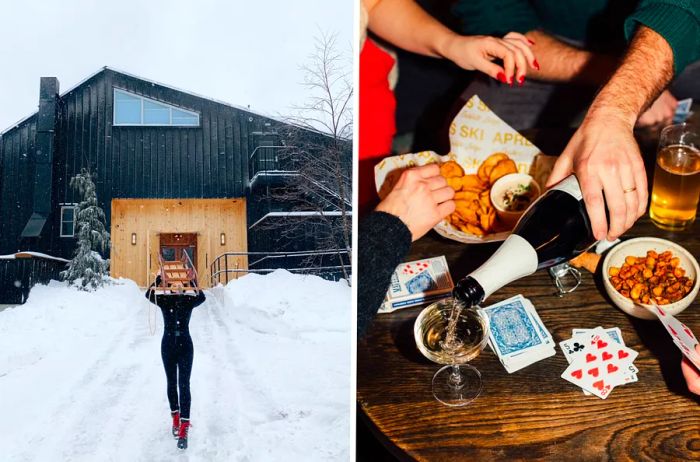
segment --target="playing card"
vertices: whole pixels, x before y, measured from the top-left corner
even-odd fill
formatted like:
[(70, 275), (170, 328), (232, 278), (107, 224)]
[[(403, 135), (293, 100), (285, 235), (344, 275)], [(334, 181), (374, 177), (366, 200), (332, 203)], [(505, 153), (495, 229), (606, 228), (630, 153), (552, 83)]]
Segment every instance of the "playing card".
[(586, 340), (584, 335), (577, 337), (579, 340), (583, 340), (583, 349), (577, 353), (569, 367), (562, 373), (562, 378), (569, 381), (601, 398), (605, 399), (615, 386), (635, 381), (636, 377), (629, 377), (630, 367), (638, 353), (617, 343), (601, 328), (595, 328), (590, 338)]
[(590, 339), (591, 335), (587, 333), (580, 333), (567, 340), (565, 340), (559, 343), (559, 346), (568, 362), (571, 363), (576, 355), (586, 349), (588, 345), (588, 340)]
[(634, 367), (634, 371), (639, 372), (632, 364), (638, 355), (636, 351), (614, 342), (610, 336), (601, 329), (594, 332), (589, 342), (590, 353), (595, 354), (600, 353), (600, 358), (603, 363), (609, 361), (619, 367), (620, 371), (619, 375), (614, 376), (619, 378), (620, 382), (615, 385), (623, 383), (626, 381), (624, 377), (630, 369), (630, 366)]
[[(605, 331), (613, 340), (620, 344), (625, 345), (624, 341), (622, 337), (621, 330), (617, 327), (612, 328), (606, 328)], [(572, 330), (572, 336), (574, 336), (585, 333), (589, 333), (594, 329), (587, 329), (579, 328)]]
[(528, 350), (544, 345), (544, 340), (540, 335), (534, 321), (528, 313), (521, 300), (509, 299), (482, 309), (483, 313), (489, 318), (490, 334), (492, 338), (492, 345), (500, 358), (506, 358), (523, 354)]
[(553, 346), (554, 342), (553, 338), (550, 333), (545, 327), (534, 306), (529, 300), (521, 296), (517, 296), (522, 298), (522, 301), (528, 313), (533, 320), (538, 330), (538, 332), (543, 339), (545, 344)]
[(667, 313), (660, 306), (654, 306), (653, 311), (657, 316), (673, 339), (675, 345), (680, 349), (684, 356), (690, 360), (694, 365), (700, 369), (700, 355), (697, 351), (698, 340), (690, 329), (684, 324), (671, 315)]
[(681, 351), (685, 357), (689, 359), (699, 370), (700, 368), (700, 355), (695, 348), (690, 348), (686, 345), (674, 339), (674, 342)]
[(512, 358), (507, 361), (501, 361), (508, 373), (512, 373), (524, 368), (534, 363), (555, 355), (556, 351), (552, 348), (541, 348), (541, 349), (530, 352), (526, 355), (519, 357)]
[(688, 99), (678, 100), (677, 105), (676, 112), (685, 112), (685, 113), (689, 112), (692, 105), (693, 99), (691, 98), (686, 98)]
[(428, 261), (416, 261), (414, 262), (408, 263), (404, 266), (402, 270), (402, 274), (409, 275), (417, 274), (422, 272), (429, 267)]
[(673, 121), (674, 124), (685, 122), (690, 114), (690, 110), (693, 101), (691, 97), (683, 100), (678, 101), (676, 110), (674, 114)]
[[(613, 341), (624, 346), (620, 329), (616, 327), (614, 328), (603, 329), (601, 326), (594, 329), (573, 329), (575, 335), (570, 339), (560, 342), (559, 345), (565, 357), (570, 365), (581, 354), (589, 348), (589, 341), (592, 337), (594, 333), (603, 332), (607, 333)], [(630, 363), (623, 374), (622, 382), (625, 384), (629, 383), (638, 382), (637, 374), (639, 371), (637, 367)], [(584, 390), (585, 394), (589, 395), (590, 393)]]
[(432, 277), (429, 272), (420, 271), (416, 270), (413, 276), (414, 272), (410, 273), (413, 277), (410, 278), (406, 283), (406, 287), (408, 291), (412, 294), (426, 292), (437, 289), (437, 283)]
[(674, 342), (687, 357), (689, 353), (692, 357), (688, 357), (692, 360), (700, 358), (695, 349), (696, 345), (698, 345), (698, 341), (694, 334), (688, 327), (673, 316), (669, 314), (662, 308), (656, 305), (651, 309), (657, 316), (669, 334), (673, 338)]
[(454, 285), (444, 256), (430, 258), (402, 263), (397, 266), (393, 274), (383, 303), (379, 310), (380, 313), (390, 312), (400, 309), (424, 304), (451, 296)]
[[(599, 363), (599, 359), (600, 355), (595, 355), (588, 353), (571, 364), (564, 372), (561, 377), (568, 381), (601, 398), (605, 399), (616, 385), (617, 380), (611, 380), (607, 365), (603, 366)], [(614, 374), (617, 370), (615, 365), (611, 364), (611, 370)]]
[(514, 372), (540, 360), (555, 355), (553, 339), (538, 316), (534, 307), (526, 298), (519, 295), (481, 309), (482, 314), (488, 317), (490, 322), (489, 345), (509, 373)]

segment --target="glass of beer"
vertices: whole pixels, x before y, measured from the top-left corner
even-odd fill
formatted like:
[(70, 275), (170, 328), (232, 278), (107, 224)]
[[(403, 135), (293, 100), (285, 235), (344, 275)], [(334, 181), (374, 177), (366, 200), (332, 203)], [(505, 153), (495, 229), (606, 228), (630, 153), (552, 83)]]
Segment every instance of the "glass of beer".
[(655, 225), (665, 230), (678, 231), (687, 229), (695, 220), (700, 192), (700, 133), (686, 124), (667, 126), (662, 130), (657, 154), (650, 209), (650, 218)]

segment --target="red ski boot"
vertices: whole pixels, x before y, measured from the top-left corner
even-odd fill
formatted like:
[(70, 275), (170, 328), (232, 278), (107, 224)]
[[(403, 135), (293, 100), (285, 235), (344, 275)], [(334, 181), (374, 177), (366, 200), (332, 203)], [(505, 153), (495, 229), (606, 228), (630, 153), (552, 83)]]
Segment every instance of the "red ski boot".
[(179, 411), (173, 411), (171, 412), (172, 420), (172, 433), (173, 437), (178, 438), (179, 434), (180, 424), (180, 415)]
[(187, 449), (188, 443), (188, 430), (190, 426), (189, 419), (182, 418), (180, 422), (177, 447), (182, 450)]

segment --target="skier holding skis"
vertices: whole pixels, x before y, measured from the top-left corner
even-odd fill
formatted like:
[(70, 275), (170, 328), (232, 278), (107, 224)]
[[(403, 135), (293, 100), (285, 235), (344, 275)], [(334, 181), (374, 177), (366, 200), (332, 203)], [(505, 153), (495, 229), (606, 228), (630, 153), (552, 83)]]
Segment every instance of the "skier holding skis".
[[(191, 399), (190, 386), (190, 379), (193, 357), (193, 345), (189, 330), (189, 321), (193, 309), (205, 301), (205, 294), (200, 289), (191, 289), (183, 288), (181, 283), (168, 284), (173, 289), (171, 293), (156, 294), (155, 288), (162, 285), (162, 277), (158, 275), (154, 284), (150, 286), (145, 295), (148, 300), (160, 307), (164, 322), (164, 332), (161, 344), (161, 355), (166, 374), (167, 388), (167, 394), (170, 406), (172, 419), (172, 435), (178, 439), (177, 448), (182, 449), (187, 449)], [(196, 279), (191, 282), (192, 287), (197, 287)]]

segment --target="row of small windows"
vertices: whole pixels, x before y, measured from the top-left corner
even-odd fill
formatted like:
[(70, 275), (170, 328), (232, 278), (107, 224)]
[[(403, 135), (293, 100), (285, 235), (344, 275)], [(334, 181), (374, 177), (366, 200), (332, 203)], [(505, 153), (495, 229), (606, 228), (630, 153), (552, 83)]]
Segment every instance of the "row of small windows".
[(114, 125), (133, 126), (145, 125), (150, 126), (199, 126), (199, 113), (182, 109), (115, 88), (114, 91)]

